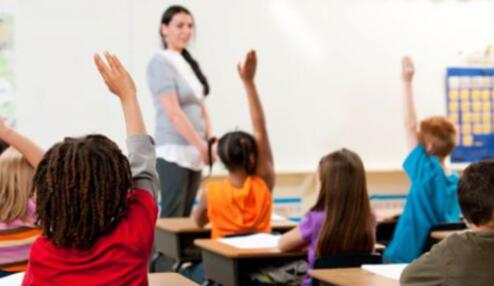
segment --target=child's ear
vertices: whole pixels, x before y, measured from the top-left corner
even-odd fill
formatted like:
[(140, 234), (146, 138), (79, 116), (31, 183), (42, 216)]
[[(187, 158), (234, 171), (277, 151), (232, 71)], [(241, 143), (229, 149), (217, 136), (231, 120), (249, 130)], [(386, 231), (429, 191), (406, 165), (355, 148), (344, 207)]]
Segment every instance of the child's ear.
[(433, 154), (434, 151), (434, 147), (432, 143), (427, 143), (425, 144), (426, 152), (429, 154)]

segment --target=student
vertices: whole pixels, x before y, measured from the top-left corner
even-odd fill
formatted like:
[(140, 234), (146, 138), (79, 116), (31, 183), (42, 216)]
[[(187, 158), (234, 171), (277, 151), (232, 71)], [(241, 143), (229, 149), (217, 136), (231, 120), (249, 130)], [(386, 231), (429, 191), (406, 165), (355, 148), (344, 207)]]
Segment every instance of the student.
[(23, 285), (147, 285), (147, 266), (154, 238), (154, 230), (158, 212), (155, 197), (159, 188), (155, 165), (156, 160), (153, 141), (146, 133), (133, 81), (128, 73), (115, 56), (105, 53), (107, 64), (96, 54), (95, 62), (107, 86), (120, 100), (126, 123), (129, 160), (124, 156), (116, 144), (105, 136), (96, 134), (75, 138), (67, 138), (51, 147), (41, 161), (34, 176), (33, 185), (37, 192), (36, 200), (39, 223), (43, 230), (43, 235), (34, 242)]
[(0, 156), (0, 273), (0, 277), (16, 272), (25, 271), (31, 245), (41, 232), (39, 228), (35, 227), (35, 206), (33, 201), (32, 182), (34, 170), (43, 156), (43, 150), (30, 140), (7, 126), (3, 118), (0, 118), (0, 139), (7, 144), (13, 146), (7, 148)]
[(421, 254), (430, 228), (436, 224), (448, 222), (459, 221), (460, 213), (456, 192), (458, 181), (458, 174), (449, 172), (445, 167), (445, 160), (454, 148), (456, 144), (456, 130), (453, 124), (446, 118), (442, 116), (430, 117), (420, 122), (419, 130), (417, 130), (417, 121), (413, 99), (412, 82), (414, 74), (414, 66), (411, 58), (405, 57), (402, 61), (402, 76), (404, 85), (405, 121), (406, 138), (410, 152), (403, 165), (404, 169), (411, 181), (411, 186), (407, 198), (406, 204), (399, 220), (391, 242), (387, 247), (384, 254), (385, 260), (389, 262), (410, 262)]
[(214, 182), (207, 184), (206, 188), (201, 194), (198, 205), (194, 210), (192, 216), (199, 226), (203, 226), (210, 221), (212, 228), (212, 239), (240, 233), (255, 232), (271, 232), (272, 191), (274, 184), (274, 177), (273, 158), (266, 128), (264, 115), (254, 81), (257, 64), (257, 59), (254, 50), (247, 53), (244, 65), (238, 64), (238, 72), (246, 91), (253, 128), (253, 136), (241, 131), (229, 132), (220, 138), (217, 148), (217, 152), (222, 162), (229, 172), (228, 179), (220, 182)]
[[(313, 268), (316, 258), (326, 256), (364, 253), (373, 253), (375, 241), (375, 220), (372, 214), (368, 196), (364, 166), (359, 156), (350, 150), (343, 149), (326, 155), (320, 160), (318, 170), (318, 184), (319, 194), (316, 203), (304, 217), (298, 226), (283, 235), (279, 241), (279, 249), (283, 251), (291, 251), (308, 246), (308, 255), (309, 269)], [(302, 284), (304, 286), (310, 285), (310, 277), (306, 276)]]
[(453, 286), (460, 285), (492, 285), (494, 278), (492, 267), (494, 263), (494, 160), (485, 160), (471, 165), (465, 170), (459, 184), (458, 191), (459, 202), (462, 212), (469, 224), (472, 231), (468, 231), (451, 235), (432, 248), (430, 252), (425, 254), (406, 267), (400, 278), (400, 284), (406, 286), (420, 285), (424, 286), (443, 285)]

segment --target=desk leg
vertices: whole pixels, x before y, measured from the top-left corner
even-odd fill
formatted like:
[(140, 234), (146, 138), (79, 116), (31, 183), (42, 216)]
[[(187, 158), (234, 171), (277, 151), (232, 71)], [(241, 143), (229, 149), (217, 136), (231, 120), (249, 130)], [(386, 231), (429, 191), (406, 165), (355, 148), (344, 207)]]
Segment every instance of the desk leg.
[(155, 273), (157, 270), (157, 265), (156, 265), (160, 258), (164, 255), (161, 254), (163, 253), (157, 252), (156, 258), (152, 259), (150, 267), (150, 271), (151, 273)]
[(173, 272), (177, 272), (177, 274), (180, 270), (183, 264), (181, 261), (176, 261), (178, 262), (174, 263), (173, 268)]
[(219, 284), (227, 286), (240, 286), (240, 281), (238, 267), (238, 260), (226, 257), (225, 257), (203, 249), (202, 251), (202, 255), (204, 267), (205, 277), (209, 280), (213, 281)]
[(177, 234), (172, 233), (158, 229), (157, 229), (155, 233), (155, 249), (162, 254), (170, 258), (177, 260), (179, 260), (181, 247), (179, 238)]

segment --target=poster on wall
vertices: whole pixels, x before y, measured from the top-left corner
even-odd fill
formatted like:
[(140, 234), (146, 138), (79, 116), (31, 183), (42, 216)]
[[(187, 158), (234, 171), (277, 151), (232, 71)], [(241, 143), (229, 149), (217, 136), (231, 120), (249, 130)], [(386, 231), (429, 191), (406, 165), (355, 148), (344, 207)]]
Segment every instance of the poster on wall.
[(6, 118), (10, 125), (15, 125), (15, 110), (16, 108), (15, 99), (15, 46), (14, 42), (15, 38), (15, 1), (7, 1), (0, 1), (0, 115)]
[(452, 163), (467, 163), (489, 158), (494, 158), (494, 68), (447, 68), (446, 86), (447, 112), (449, 118), (458, 128), (458, 144), (451, 155), (451, 159)]

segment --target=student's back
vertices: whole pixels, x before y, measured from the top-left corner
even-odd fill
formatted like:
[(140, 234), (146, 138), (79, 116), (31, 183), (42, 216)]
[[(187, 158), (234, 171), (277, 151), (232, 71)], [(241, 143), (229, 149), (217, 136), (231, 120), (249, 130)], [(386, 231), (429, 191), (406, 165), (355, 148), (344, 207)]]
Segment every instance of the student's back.
[(232, 185), (230, 181), (226, 180), (219, 182), (210, 182), (207, 187), (208, 211), (208, 215), (212, 228), (212, 238), (217, 238), (244, 232), (271, 232), (271, 222), (272, 198), (271, 193), (263, 179), (256, 176), (249, 176), (245, 180), (242, 186), (238, 188)]
[(441, 285), (456, 286), (479, 285), (492, 285), (494, 280), (494, 272), (492, 268), (494, 264), (494, 232), (467, 232), (460, 234), (453, 234), (433, 247), (430, 252), (420, 258), (420, 263), (409, 265), (402, 274), (401, 283), (408, 286), (417, 285)]
[(147, 285), (147, 267), (154, 238), (154, 229), (158, 211), (155, 199), (155, 195), (158, 189), (158, 180), (155, 168), (156, 160), (153, 140), (146, 133), (139, 106), (133, 81), (116, 57), (106, 53), (107, 66), (97, 55), (95, 58), (98, 68), (110, 90), (120, 98), (127, 129), (127, 148), (129, 153), (128, 160), (115, 143), (102, 135), (89, 135), (78, 138), (67, 138), (51, 147), (38, 165), (33, 181), (37, 194), (36, 200), (39, 222), (44, 234), (33, 243), (28, 266), (22, 285)]
[(228, 132), (220, 138), (217, 147), (217, 152), (223, 164), (228, 171), (228, 178), (220, 182), (209, 182), (200, 196), (199, 202), (192, 215), (197, 224), (202, 226), (209, 222), (212, 226), (212, 237), (216, 238), (228, 235), (252, 232), (271, 232), (272, 190), (274, 186), (274, 177), (273, 159), (268, 137), (264, 115), (254, 81), (257, 64), (257, 58), (254, 51), (250, 51), (247, 55), (244, 64), (238, 66), (239, 75), (243, 82), (246, 91), (253, 128), (253, 135), (240, 131)]
[[(282, 251), (289, 251), (304, 247), (308, 247), (308, 255), (309, 269), (313, 269), (315, 260), (319, 257), (326, 257), (336, 255), (359, 254), (368, 254), (373, 252), (375, 241), (375, 220), (371, 211), (368, 195), (364, 166), (359, 156), (350, 150), (343, 149), (331, 153), (325, 156), (320, 160), (318, 170), (318, 197), (316, 203), (304, 217), (298, 226), (281, 237), (278, 246)], [(307, 274), (302, 283), (303, 286), (310, 286), (311, 280)]]
[(32, 243), (41, 234), (41, 230), (34, 226), (35, 214), (35, 207), (33, 202), (29, 201), (27, 206), (29, 219), (25, 221), (18, 219), (8, 224), (0, 222), (0, 271), (7, 273), (21, 272), (26, 270), (27, 262)]
[(460, 217), (460, 210), (458, 205), (456, 192), (459, 178), (457, 174), (446, 175), (443, 170), (437, 158), (428, 154), (422, 145), (418, 145), (407, 158), (404, 163), (404, 168), (411, 181), (411, 186), (407, 197), (407, 201), (398, 223), (392, 240), (386, 249), (385, 253), (387, 260), (395, 262), (409, 262), (421, 254), (428, 234), (432, 226), (442, 223), (459, 221)]
[(494, 161), (488, 160), (472, 164), (465, 170), (459, 184), (458, 193), (459, 203), (466, 219), (469, 223), (471, 230), (450, 235), (438, 244), (432, 247), (431, 251), (421, 256), (406, 267), (401, 276), (400, 281), (402, 286), (429, 285), (462, 286), (467, 285), (492, 285), (494, 280), (494, 272), (492, 268), (494, 262)]
[(43, 151), (32, 141), (6, 126), (3, 119), (0, 119), (0, 138), (13, 146), (8, 148), (0, 156), (0, 276), (6, 275), (16, 272), (25, 271), (32, 242), (41, 234), (41, 230), (35, 226), (36, 214), (36, 209), (33, 201), (32, 182), (35, 167), (41, 158)]
[(63, 248), (57, 247), (49, 240), (44, 237), (38, 238), (32, 247), (29, 266), (23, 285), (139, 285), (147, 285), (147, 275), (148, 255), (151, 251), (154, 239), (153, 232), (157, 214), (156, 204), (148, 191), (136, 189), (129, 194), (129, 206), (126, 214), (111, 233), (100, 238), (93, 247), (87, 250), (82, 250), (71, 248)]
[(404, 104), (405, 108), (404, 121), (407, 142), (410, 152), (402, 165), (411, 182), (411, 185), (404, 210), (401, 215), (391, 241), (384, 254), (385, 261), (406, 263), (410, 262), (421, 254), (425, 244), (429, 230), (436, 224), (458, 221), (460, 214), (456, 193), (459, 176), (455, 173), (447, 174), (445, 163), (446, 158), (456, 146), (456, 128), (445, 116), (436, 116), (425, 119), (418, 123), (413, 100), (412, 80), (414, 75), (414, 65), (410, 58), (405, 57), (402, 62), (402, 72), (404, 87)]

